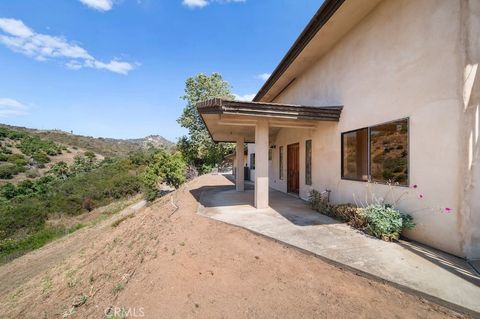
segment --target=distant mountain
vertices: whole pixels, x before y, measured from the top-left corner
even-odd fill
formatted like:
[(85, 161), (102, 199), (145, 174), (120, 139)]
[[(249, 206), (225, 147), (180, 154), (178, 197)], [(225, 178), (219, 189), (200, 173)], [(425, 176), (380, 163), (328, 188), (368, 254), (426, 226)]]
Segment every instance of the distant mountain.
[(97, 138), (89, 136), (76, 135), (71, 133), (59, 130), (41, 130), (0, 124), (0, 127), (4, 127), (15, 130), (22, 131), (39, 136), (41, 138), (73, 147), (77, 147), (86, 150), (108, 157), (125, 155), (133, 151), (151, 147), (171, 149), (175, 146), (175, 144), (161, 136), (157, 135), (152, 135), (144, 138), (134, 139)]
[(154, 147), (157, 148), (165, 148), (169, 149), (175, 145), (170, 141), (163, 137), (159, 135), (151, 135), (146, 137), (137, 139), (127, 139), (123, 141), (131, 143), (138, 145), (139, 145), (144, 148)]

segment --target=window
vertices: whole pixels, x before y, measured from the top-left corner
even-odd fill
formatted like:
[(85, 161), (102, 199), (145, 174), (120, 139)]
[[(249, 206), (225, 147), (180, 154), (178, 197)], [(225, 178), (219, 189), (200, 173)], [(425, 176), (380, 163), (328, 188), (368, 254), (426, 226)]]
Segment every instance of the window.
[(359, 130), (353, 131), (342, 134), (342, 178), (361, 181), (368, 181), (368, 129), (361, 129)]
[(268, 156), (268, 160), (271, 161), (272, 161), (272, 152), (273, 154), (272, 148), (269, 148)]
[(305, 184), (308, 185), (312, 185), (312, 141), (308, 139), (305, 143)]
[(392, 183), (404, 186), (408, 186), (408, 138), (409, 140), (408, 118), (396, 121), (348, 132), (342, 134), (342, 178), (346, 179), (362, 181), (370, 181), (382, 183)]
[(280, 146), (279, 149), (279, 179), (282, 180), (283, 180), (283, 164), (284, 150), (283, 146)]
[(255, 153), (251, 153), (250, 156), (250, 169), (255, 169)]
[(370, 130), (370, 150), (371, 157), (370, 161), (371, 173), (371, 180), (377, 182), (388, 182), (397, 183), (401, 185), (408, 185), (408, 120), (401, 120), (372, 127)]

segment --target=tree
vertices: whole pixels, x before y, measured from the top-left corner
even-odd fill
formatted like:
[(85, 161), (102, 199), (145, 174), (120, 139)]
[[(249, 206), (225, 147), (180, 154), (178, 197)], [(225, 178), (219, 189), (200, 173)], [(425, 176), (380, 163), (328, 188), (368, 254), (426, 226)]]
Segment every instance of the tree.
[(173, 154), (164, 150), (158, 150), (155, 154), (151, 163), (147, 167), (141, 177), (145, 190), (144, 190), (146, 199), (150, 201), (155, 199), (158, 195), (160, 183), (165, 183), (176, 188), (177, 188), (186, 181), (186, 171), (187, 167), (185, 162), (181, 153), (177, 152)]
[(196, 103), (212, 98), (222, 98), (233, 99), (234, 97), (230, 90), (230, 85), (222, 77), (219, 73), (213, 73), (209, 76), (201, 73), (193, 77), (189, 77), (186, 81), (185, 86), (185, 94), (182, 98), (187, 102), (182, 114), (178, 121), (181, 126), (188, 129), (188, 136), (183, 136), (179, 141), (177, 146), (188, 164), (193, 165), (202, 173), (207, 172), (222, 161), (225, 156), (233, 151), (233, 145), (228, 143), (223, 143), (215, 144), (212, 140), (196, 108)]

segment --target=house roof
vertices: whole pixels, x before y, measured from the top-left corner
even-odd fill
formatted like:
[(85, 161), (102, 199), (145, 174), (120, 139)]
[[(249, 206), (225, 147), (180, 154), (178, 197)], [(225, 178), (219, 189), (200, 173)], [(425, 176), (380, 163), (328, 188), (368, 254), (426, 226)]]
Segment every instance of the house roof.
[(262, 116), (272, 118), (294, 119), (305, 120), (339, 121), (340, 116), (343, 106), (308, 106), (287, 104), (256, 102), (235, 101), (217, 98), (213, 98), (196, 104), (197, 108), (201, 114), (232, 114), (250, 116)]
[(325, 0), (319, 9), (307, 25), (303, 31), (256, 95), (252, 101), (264, 101), (269, 102), (273, 101), (280, 95), (305, 71), (325, 54), (366, 16), (381, 0)]

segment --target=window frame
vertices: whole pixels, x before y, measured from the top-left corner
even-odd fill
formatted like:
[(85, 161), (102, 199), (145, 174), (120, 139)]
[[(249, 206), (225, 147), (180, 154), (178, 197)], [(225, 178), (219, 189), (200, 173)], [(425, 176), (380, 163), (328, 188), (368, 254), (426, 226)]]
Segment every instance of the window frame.
[[(368, 127), (364, 127), (356, 129), (347, 131), (341, 133), (341, 179), (345, 180), (363, 182), (368, 182), (370, 179), (370, 128)], [(351, 178), (347, 177), (344, 176), (344, 140), (343, 135), (364, 130), (366, 129), (367, 131), (367, 180)]]
[(281, 146), (279, 146), (279, 178), (280, 180), (284, 180), (284, 176), (283, 172), (284, 162), (283, 164), (284, 158), (284, 149), (283, 145)]
[(255, 153), (250, 153), (250, 168), (251, 170), (255, 170)]
[[(313, 150), (312, 139), (307, 139), (309, 140), (305, 140), (305, 181), (304, 181), (306, 186), (307, 185), (311, 186), (312, 184), (312, 175), (313, 167), (312, 169), (313, 163)], [(310, 153), (308, 153), (307, 145), (309, 145), (310, 151)], [(308, 166), (308, 161), (310, 162)], [(309, 170), (307, 169), (309, 166)]]
[[(406, 121), (407, 129), (407, 143), (406, 147), (407, 151), (407, 170), (406, 183), (402, 184), (394, 185), (400, 187), (410, 187), (410, 122), (410, 118), (408, 117), (398, 119), (384, 122), (373, 125), (360, 128), (343, 132), (342, 131), (340, 135), (341, 143), (341, 179), (344, 180), (360, 182), (372, 182), (371, 169), (371, 129), (380, 126), (393, 123), (395, 122)], [(357, 179), (352, 178), (344, 177), (344, 140), (343, 135), (363, 130), (367, 128), (367, 176), (368, 176), (367, 180)], [(379, 181), (375, 181), (376, 184), (388, 185), (390, 183)]]

